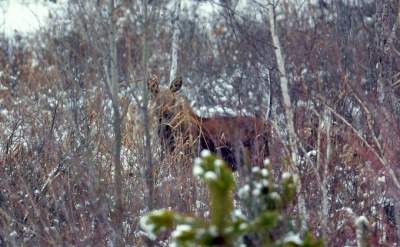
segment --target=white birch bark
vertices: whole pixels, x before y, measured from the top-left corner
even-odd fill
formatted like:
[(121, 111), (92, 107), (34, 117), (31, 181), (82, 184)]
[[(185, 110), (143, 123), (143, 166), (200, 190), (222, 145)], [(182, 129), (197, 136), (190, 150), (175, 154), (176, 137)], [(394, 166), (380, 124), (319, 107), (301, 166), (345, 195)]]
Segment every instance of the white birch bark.
[(400, 200), (396, 198), (394, 201), (394, 213), (396, 229), (397, 240), (400, 242)]
[(181, 0), (177, 0), (175, 4), (175, 13), (172, 21), (173, 31), (172, 41), (171, 50), (171, 63), (169, 80), (171, 81), (175, 79), (177, 75), (178, 59), (179, 39), (180, 34), (179, 23), (181, 11)]
[(118, 95), (119, 89), (118, 78), (117, 55), (117, 49), (116, 26), (113, 18), (113, 14), (115, 6), (114, 0), (109, 0), (109, 13), (108, 20), (109, 24), (108, 29), (109, 43), (108, 66), (104, 64), (106, 76), (106, 83), (107, 91), (112, 101), (113, 115), (113, 130), (114, 134), (113, 157), (114, 169), (115, 201), (115, 207), (112, 218), (114, 233), (113, 241), (115, 246), (123, 246), (122, 235), (123, 235), (122, 218), (123, 213), (122, 198), (122, 179), (121, 172), (122, 174), (121, 153), (122, 138), (121, 121), (121, 115), (119, 107), (119, 102)]
[[(145, 202), (150, 212), (154, 207), (154, 167), (152, 157), (152, 148), (151, 144), (150, 123), (148, 108), (149, 102), (149, 92), (147, 88), (148, 72), (149, 68), (148, 61), (149, 54), (148, 43), (149, 24), (148, 5), (148, 1), (146, 0), (143, 2), (144, 16), (144, 20), (143, 49), (143, 61), (144, 75), (143, 86), (143, 101), (142, 106), (143, 118), (144, 136), (145, 154), (145, 158), (146, 166), (145, 164), (143, 175), (144, 175), (143, 179), (145, 183)], [(153, 244), (148, 241), (147, 245), (151, 246)]]
[(361, 216), (356, 219), (355, 218), (356, 229), (357, 247), (365, 247), (369, 246), (368, 241), (368, 230), (369, 224), (367, 219), (365, 216)]
[[(332, 150), (330, 134), (331, 128), (332, 119), (330, 111), (326, 109), (324, 113), (323, 122), (322, 122), (326, 129), (326, 140), (327, 144), (326, 151), (326, 157), (323, 170), (322, 182), (321, 186), (322, 194), (322, 222), (324, 234), (327, 238), (328, 230), (329, 211), (328, 188), (328, 175), (329, 169), (328, 171), (329, 164), (331, 157), (331, 152)], [(318, 149), (320, 144), (318, 141)]]
[(274, 50), (278, 67), (278, 69), (280, 76), (280, 85), (282, 93), (283, 100), (285, 113), (286, 117), (286, 124), (288, 129), (289, 135), (289, 143), (291, 150), (291, 156), (293, 164), (297, 164), (298, 160), (298, 154), (296, 140), (296, 135), (294, 127), (293, 116), (293, 112), (291, 108), (291, 100), (289, 94), (288, 80), (286, 75), (285, 64), (282, 50), (279, 38), (277, 32), (275, 24), (275, 15), (274, 10), (272, 6), (270, 6), (268, 15), (272, 40), (273, 44), (275, 48)]
[[(268, 17), (272, 39), (273, 44), (275, 49), (274, 50), (279, 73), (280, 75), (280, 85), (282, 94), (285, 113), (287, 129), (288, 129), (290, 150), (291, 151), (292, 169), (294, 173), (299, 174), (297, 166), (299, 157), (298, 153), (298, 149), (296, 141), (296, 134), (294, 126), (294, 116), (293, 112), (291, 108), (291, 101), (289, 93), (289, 89), (287, 76), (285, 68), (285, 64), (284, 60), (283, 53), (275, 23), (275, 16), (274, 5), (270, 2), (268, 9)], [(297, 189), (299, 212), (303, 218), (301, 228), (304, 232), (306, 230), (307, 216), (307, 212), (304, 198), (301, 192), (301, 184), (300, 180)]]

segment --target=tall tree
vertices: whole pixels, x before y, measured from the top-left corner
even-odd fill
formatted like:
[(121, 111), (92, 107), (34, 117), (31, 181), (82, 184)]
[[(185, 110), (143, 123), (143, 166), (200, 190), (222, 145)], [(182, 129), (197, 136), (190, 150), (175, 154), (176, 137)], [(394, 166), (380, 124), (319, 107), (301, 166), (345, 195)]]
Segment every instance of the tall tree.
[(114, 17), (115, 4), (113, 0), (109, 0), (108, 13), (108, 32), (109, 52), (107, 62), (104, 66), (104, 70), (106, 75), (106, 84), (107, 92), (112, 102), (113, 116), (114, 148), (113, 149), (114, 176), (115, 194), (115, 208), (113, 214), (113, 224), (115, 232), (114, 241), (115, 246), (123, 246), (122, 236), (123, 234), (123, 227), (122, 223), (123, 217), (123, 206), (122, 189), (123, 179), (122, 175), (121, 152), (122, 139), (121, 118), (120, 106), (118, 97), (119, 89), (117, 60), (117, 48), (116, 27)]
[(147, 82), (149, 78), (149, 63), (148, 59), (149, 55), (149, 42), (148, 38), (149, 30), (149, 25), (150, 25), (148, 13), (148, 0), (143, 0), (143, 9), (144, 13), (143, 18), (143, 29), (142, 52), (143, 56), (142, 61), (144, 70), (143, 71), (143, 96), (142, 111), (144, 118), (143, 124), (144, 130), (145, 156), (146, 161), (144, 176), (145, 174), (144, 180), (146, 185), (145, 190), (146, 194), (146, 198), (145, 202), (148, 209), (151, 210), (154, 208), (154, 168), (152, 154), (151, 138), (150, 129), (150, 122), (148, 109), (149, 105), (149, 92), (147, 86)]
[[(299, 160), (299, 153), (297, 140), (297, 136), (295, 131), (294, 122), (294, 115), (292, 109), (292, 105), (290, 96), (289, 91), (289, 82), (285, 68), (285, 64), (282, 47), (281, 45), (276, 26), (276, 17), (275, 6), (273, 2), (269, 2), (268, 9), (268, 18), (272, 40), (272, 43), (274, 47), (275, 55), (276, 60), (278, 68), (280, 84), (284, 107), (286, 121), (286, 125), (288, 132), (289, 143), (291, 159), (291, 167), (293, 171), (296, 175), (300, 175), (298, 170)], [(307, 212), (304, 196), (301, 191), (301, 184), (298, 185), (297, 191), (299, 198), (299, 211), (303, 219), (302, 226), (302, 230), (305, 231), (308, 217)]]
[(178, 65), (178, 57), (179, 43), (180, 29), (179, 25), (181, 10), (181, 0), (176, 0), (175, 2), (174, 15), (172, 21), (173, 32), (171, 48), (171, 65), (170, 70), (169, 81), (170, 81), (174, 80), (177, 75)]

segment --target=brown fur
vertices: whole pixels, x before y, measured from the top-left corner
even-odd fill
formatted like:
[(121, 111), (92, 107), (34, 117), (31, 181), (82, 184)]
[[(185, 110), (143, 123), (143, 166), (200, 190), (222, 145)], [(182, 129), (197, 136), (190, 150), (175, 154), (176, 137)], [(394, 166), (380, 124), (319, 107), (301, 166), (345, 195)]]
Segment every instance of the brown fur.
[(182, 85), (182, 79), (178, 78), (172, 82), (169, 89), (159, 90), (159, 80), (157, 76), (152, 76), (148, 82), (148, 87), (151, 93), (158, 122), (157, 129), (161, 142), (164, 151), (173, 152), (177, 145), (177, 141), (181, 140), (192, 152), (197, 153), (203, 149), (207, 149), (218, 154), (235, 170), (239, 164), (249, 161), (254, 164), (261, 165), (263, 160), (269, 155), (268, 144), (268, 139), (269, 127), (265, 122), (260, 119), (255, 117), (241, 116), (227, 117), (229, 116), (217, 116), (209, 118), (200, 117), (196, 115), (186, 101), (177, 93)]

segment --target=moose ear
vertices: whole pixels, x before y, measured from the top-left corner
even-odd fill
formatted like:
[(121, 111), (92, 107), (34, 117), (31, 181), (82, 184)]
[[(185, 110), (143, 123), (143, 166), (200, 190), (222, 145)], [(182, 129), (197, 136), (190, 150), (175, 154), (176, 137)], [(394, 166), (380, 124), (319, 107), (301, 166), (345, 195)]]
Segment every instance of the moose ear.
[(159, 77), (157, 75), (153, 74), (152, 74), (149, 79), (147, 83), (148, 88), (150, 92), (154, 95), (158, 94), (159, 92)]
[(182, 86), (183, 80), (182, 82), (182, 77), (179, 77), (177, 78), (171, 82), (170, 86), (170, 90), (173, 92), (176, 92), (180, 90)]

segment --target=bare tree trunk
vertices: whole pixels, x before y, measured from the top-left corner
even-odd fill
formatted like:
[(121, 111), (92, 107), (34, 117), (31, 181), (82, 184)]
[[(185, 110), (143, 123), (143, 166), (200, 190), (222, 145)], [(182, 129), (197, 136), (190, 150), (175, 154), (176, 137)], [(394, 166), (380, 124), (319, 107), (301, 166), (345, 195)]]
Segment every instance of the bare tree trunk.
[[(377, 63), (375, 68), (377, 81), (376, 83), (378, 100), (383, 110), (383, 114), (390, 120), (391, 116), (395, 116), (396, 103), (396, 99), (392, 85), (393, 67), (393, 59), (394, 51), (393, 40), (395, 37), (400, 19), (399, 13), (399, 9), (394, 6), (396, 1), (386, 0), (376, 2), (375, 40), (376, 44), (376, 59)], [(383, 121), (383, 129), (389, 129), (390, 125), (387, 121)], [(395, 15), (391, 14), (393, 9), (398, 10)], [(385, 136), (381, 136), (381, 138), (385, 138)]]
[[(322, 226), (324, 233), (325, 238), (328, 238), (328, 234), (329, 234), (328, 230), (329, 210), (328, 190), (328, 186), (329, 170), (328, 171), (329, 164), (331, 157), (331, 151), (332, 151), (330, 134), (331, 128), (332, 119), (330, 111), (326, 109), (324, 113), (323, 119), (322, 122), (325, 127), (326, 125), (326, 141), (327, 145), (326, 150), (326, 158), (324, 164), (321, 188), (322, 192)], [(320, 140), (318, 140), (318, 148), (320, 145)]]
[[(144, 10), (144, 23), (143, 46), (143, 66), (144, 70), (143, 81), (143, 100), (142, 109), (143, 113), (144, 141), (145, 163), (144, 177), (145, 187), (145, 203), (149, 211), (154, 210), (154, 188), (155, 184), (154, 179), (154, 167), (152, 157), (152, 151), (151, 140), (149, 114), (148, 110), (149, 100), (149, 92), (147, 87), (148, 75), (148, 68), (149, 70), (148, 61), (148, 31), (149, 27), (148, 14), (148, 1), (144, 0), (143, 4)], [(145, 240), (146, 245), (150, 247), (155, 245), (151, 239), (147, 238)]]
[(173, 30), (171, 54), (171, 64), (169, 80), (171, 81), (174, 80), (177, 75), (178, 59), (179, 39), (180, 31), (179, 27), (179, 23), (181, 8), (181, 0), (177, 0), (176, 2), (174, 19), (173, 19), (172, 23), (173, 27), (174, 30)]
[[(285, 113), (286, 118), (287, 122), (287, 127), (289, 135), (289, 143), (291, 151), (292, 170), (295, 174), (299, 175), (298, 164), (299, 155), (298, 148), (296, 140), (296, 134), (294, 126), (294, 116), (293, 112), (291, 108), (291, 101), (289, 93), (288, 81), (286, 72), (285, 65), (282, 48), (280, 42), (277, 30), (276, 29), (275, 16), (274, 5), (270, 2), (268, 10), (268, 16), (273, 45), (277, 63), (278, 69), (280, 76), (280, 85), (282, 94)], [(298, 185), (297, 190), (299, 205), (299, 212), (303, 218), (301, 227), (304, 232), (306, 230), (307, 216), (307, 212), (304, 198), (301, 192), (301, 183), (300, 180)]]
[(109, 0), (109, 46), (110, 52), (109, 54), (108, 67), (105, 65), (107, 91), (112, 101), (113, 115), (113, 121), (114, 143), (113, 151), (114, 174), (115, 196), (115, 207), (114, 212), (112, 215), (112, 222), (115, 236), (113, 238), (115, 246), (123, 246), (123, 242), (122, 238), (123, 234), (122, 220), (123, 212), (122, 189), (122, 184), (123, 180), (122, 175), (121, 152), (122, 137), (121, 122), (121, 116), (119, 106), (118, 94), (119, 90), (117, 60), (117, 48), (115, 31), (116, 27), (113, 18), (114, 6), (114, 0)]
[(280, 76), (280, 85), (282, 93), (283, 100), (285, 113), (287, 122), (287, 126), (289, 134), (289, 143), (291, 150), (291, 156), (293, 164), (297, 164), (298, 160), (298, 153), (296, 141), (296, 135), (293, 121), (294, 117), (293, 112), (291, 108), (291, 100), (289, 95), (288, 80), (286, 75), (285, 64), (282, 50), (275, 24), (275, 13), (273, 7), (274, 6), (270, 6), (268, 15), (271, 32), (272, 40), (275, 49), (274, 49), (279, 72)]
[(148, 45), (147, 38), (149, 25), (148, 18), (148, 2), (149, 1), (145, 0), (143, 4), (144, 4), (144, 23), (143, 46), (143, 65), (144, 69), (143, 92), (143, 103), (142, 107), (144, 119), (144, 131), (145, 155), (146, 163), (144, 175), (145, 185), (145, 193), (146, 197), (145, 201), (149, 211), (154, 208), (154, 170), (152, 158), (151, 141), (151, 137), (150, 132), (148, 108), (149, 98), (149, 93), (147, 88), (148, 72)]
[(393, 1), (388, 0), (376, 1), (376, 14), (375, 35), (377, 51), (377, 60), (378, 62), (376, 66), (378, 78), (377, 83), (377, 89), (378, 99), (380, 104), (389, 103), (391, 94), (391, 76), (392, 72), (391, 53), (390, 45), (388, 41), (391, 33), (390, 20), (390, 16), (391, 2)]
[[(396, 37), (396, 32), (400, 23), (400, 4), (397, 3), (397, 8), (395, 7), (396, 1), (384, 0), (376, 1), (376, 11), (375, 34), (376, 48), (377, 62), (376, 66), (377, 82), (377, 90), (378, 100), (382, 108), (382, 112), (387, 119), (391, 119), (390, 115), (394, 116), (398, 120), (396, 116), (396, 99), (392, 85), (393, 65), (393, 55), (395, 54), (394, 50), (393, 41)], [(396, 229), (397, 240), (400, 241), (400, 217), (399, 202), (396, 198), (394, 201)], [(390, 177), (391, 176), (398, 188), (400, 185), (395, 172), (392, 168), (388, 167)], [(391, 128), (387, 121), (382, 121), (382, 127), (384, 131)], [(397, 11), (395, 16), (391, 15), (391, 9), (396, 9)], [(388, 137), (385, 135), (380, 135), (377, 141)], [(386, 151), (386, 145), (383, 145), (383, 151)], [(391, 166), (390, 160), (386, 166)], [(392, 147), (388, 146), (390, 150)]]
[(355, 220), (356, 228), (357, 246), (358, 247), (365, 247), (369, 246), (368, 241), (368, 230), (369, 224), (366, 218), (367, 217), (361, 216), (356, 219)]

